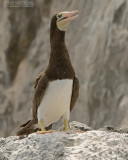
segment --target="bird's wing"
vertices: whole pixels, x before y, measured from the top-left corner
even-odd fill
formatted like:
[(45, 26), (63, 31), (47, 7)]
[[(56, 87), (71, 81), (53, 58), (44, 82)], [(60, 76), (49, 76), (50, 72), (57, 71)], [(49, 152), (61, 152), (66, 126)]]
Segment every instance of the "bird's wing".
[(79, 94), (79, 80), (77, 76), (75, 75), (73, 82), (73, 86), (71, 100), (70, 106), (70, 110), (71, 112), (75, 104)]
[(45, 92), (48, 86), (49, 80), (44, 72), (41, 73), (43, 74), (39, 74), (39, 77), (37, 77), (35, 89), (35, 93), (33, 101), (33, 118), (36, 119), (37, 119), (37, 112), (38, 106), (39, 106), (41, 102)]
[(37, 86), (40, 79), (45, 73), (46, 72), (43, 72), (39, 73), (37, 77), (36, 78), (36, 79), (34, 83), (34, 88), (36, 89)]
[[(28, 121), (28, 122), (25, 123), (20, 126), (22, 129), (17, 132), (17, 135), (27, 135), (31, 133), (35, 132), (40, 129), (38, 128), (34, 128), (34, 125), (38, 123), (37, 115), (37, 111), (38, 107), (39, 106), (41, 102), (45, 92), (48, 86), (49, 81), (47, 77), (44, 72), (41, 72), (36, 79), (35, 84), (35, 93), (33, 101), (33, 109), (32, 107), (33, 113), (33, 119)], [(51, 128), (51, 124), (50, 126), (45, 129), (49, 129)]]

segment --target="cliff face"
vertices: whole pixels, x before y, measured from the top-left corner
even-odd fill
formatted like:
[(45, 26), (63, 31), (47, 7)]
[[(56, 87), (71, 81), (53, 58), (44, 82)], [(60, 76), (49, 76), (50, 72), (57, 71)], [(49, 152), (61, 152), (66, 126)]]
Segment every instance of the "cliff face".
[(34, 95), (33, 83), (35, 78), (39, 72), (44, 70), (47, 66), (50, 52), (49, 37), (50, 21), (52, 16), (59, 11), (79, 9), (79, 18), (70, 24), (66, 36), (66, 43), (70, 54), (71, 60), (78, 76), (79, 76), (81, 85), (80, 90), (80, 95), (76, 105), (71, 115), (71, 119), (77, 120), (85, 123), (93, 127), (98, 128), (106, 124), (111, 124), (117, 126), (128, 127), (128, 72), (128, 65), (127, 61), (128, 57), (128, 0), (91, 0), (81, 1), (74, 0), (70, 1), (66, 0), (65, 1), (51, 0), (38, 0), (33, 2), (34, 6), (30, 8), (16, 8), (4, 7), (4, 0), (1, 5), (0, 12), (0, 129), (0, 136), (4, 136), (13, 135), (17, 129), (17, 126), (21, 123), (27, 121), (31, 116), (30, 110), (32, 105), (33, 93)]

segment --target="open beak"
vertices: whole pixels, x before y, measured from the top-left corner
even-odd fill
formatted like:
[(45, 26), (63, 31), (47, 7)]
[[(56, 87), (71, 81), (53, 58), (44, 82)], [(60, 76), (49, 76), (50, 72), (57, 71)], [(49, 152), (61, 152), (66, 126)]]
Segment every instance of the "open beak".
[(61, 24), (59, 25), (63, 25), (70, 22), (78, 17), (78, 15), (75, 15), (80, 11), (76, 10), (73, 10), (75, 11), (68, 12), (64, 11), (66, 12), (60, 12), (62, 13), (62, 17), (57, 21)]

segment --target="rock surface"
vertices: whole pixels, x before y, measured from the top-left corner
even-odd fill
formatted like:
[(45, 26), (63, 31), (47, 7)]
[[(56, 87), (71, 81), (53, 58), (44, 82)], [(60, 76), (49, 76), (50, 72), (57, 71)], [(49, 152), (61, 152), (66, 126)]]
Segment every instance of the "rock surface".
[[(48, 133), (43, 135), (39, 135), (35, 133), (32, 134), (27, 137), (21, 138), (16, 136), (12, 136), (7, 138), (0, 138), (0, 160), (55, 160), (107, 160), (128, 160), (128, 134), (124, 133), (122, 134), (115, 132), (110, 132), (94, 130), (90, 130), (82, 133), (80, 133), (72, 131), (66, 132), (68, 133), (62, 132)], [(81, 124), (77, 122), (72, 122), (69, 126), (73, 125), (77, 126), (77, 130), (78, 128), (80, 129), (82, 125), (83, 126), (83, 130), (90, 127), (83, 124)]]
[[(71, 120), (76, 120), (85, 123), (94, 128), (98, 128), (108, 124), (119, 127), (128, 127), (128, 121), (128, 65), (128, 1), (126, 0), (67, 0), (62, 1), (54, 0), (33, 0), (34, 6), (30, 8), (11, 8), (6, 7), (5, 0), (1, 0), (0, 3), (0, 136), (5, 136), (14, 135), (18, 129), (17, 126), (18, 126), (31, 118), (31, 110), (33, 95), (34, 94), (33, 83), (35, 78), (39, 72), (44, 70), (47, 66), (50, 52), (49, 39), (49, 30), (51, 17), (57, 12), (60, 11), (79, 9), (79, 18), (70, 24), (66, 36), (66, 43), (70, 54), (71, 60), (78, 76), (79, 76), (81, 85), (80, 90), (80, 95), (75, 108), (72, 113)], [(17, 0), (13, 0), (14, 3)]]

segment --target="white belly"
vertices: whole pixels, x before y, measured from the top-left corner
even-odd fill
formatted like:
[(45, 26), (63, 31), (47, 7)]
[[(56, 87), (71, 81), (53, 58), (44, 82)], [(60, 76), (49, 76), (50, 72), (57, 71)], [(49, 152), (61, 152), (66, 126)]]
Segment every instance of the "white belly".
[(48, 87), (43, 98), (42, 97), (42, 102), (40, 104), (38, 108), (37, 115), (38, 113), (38, 121), (39, 123), (42, 119), (44, 122), (44, 127), (46, 127), (53, 123), (58, 121), (61, 117), (66, 116), (67, 116), (67, 120), (69, 118), (70, 110), (70, 105), (72, 92), (72, 88), (73, 80), (67, 79), (63, 80), (57, 80), (50, 82), (49, 83)]

